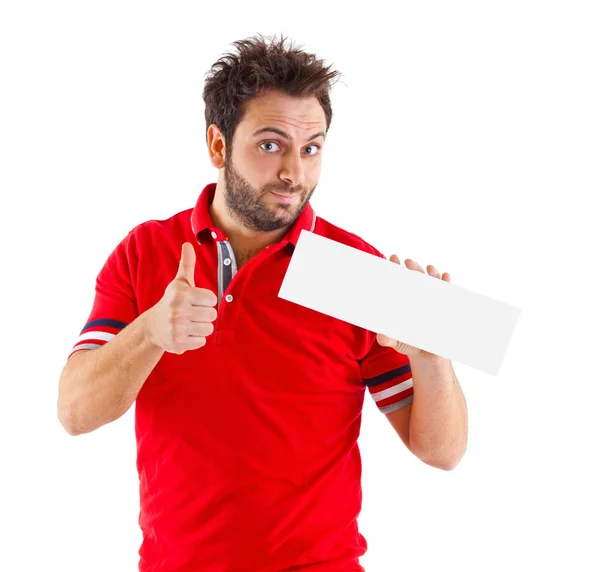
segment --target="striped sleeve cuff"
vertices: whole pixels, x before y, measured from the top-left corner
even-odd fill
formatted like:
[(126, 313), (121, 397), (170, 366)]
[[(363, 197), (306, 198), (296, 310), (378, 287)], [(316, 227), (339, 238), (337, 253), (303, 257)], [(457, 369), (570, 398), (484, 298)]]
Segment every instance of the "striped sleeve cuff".
[(382, 413), (386, 414), (402, 408), (413, 402), (413, 382), (410, 364), (403, 366), (371, 378), (364, 378), (364, 381), (368, 388), (370, 393), (378, 408)]
[(107, 343), (117, 335), (122, 330), (128, 325), (127, 323), (110, 319), (96, 319), (88, 322), (81, 332), (79, 337), (71, 351), (67, 359), (71, 357), (76, 351), (83, 350), (96, 349)]

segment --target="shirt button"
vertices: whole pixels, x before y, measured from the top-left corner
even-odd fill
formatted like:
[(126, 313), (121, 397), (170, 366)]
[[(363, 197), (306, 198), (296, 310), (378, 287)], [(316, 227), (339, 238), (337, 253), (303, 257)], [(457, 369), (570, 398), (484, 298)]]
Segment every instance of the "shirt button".
[(233, 296), (229, 294), (225, 298), (227, 302), (231, 302), (233, 300)]
[(227, 266), (229, 266), (231, 263), (232, 262), (230, 258), (226, 258), (224, 261), (224, 265)]
[(216, 239), (217, 237), (217, 233), (213, 231), (212, 233), (211, 231), (211, 235), (213, 239)]

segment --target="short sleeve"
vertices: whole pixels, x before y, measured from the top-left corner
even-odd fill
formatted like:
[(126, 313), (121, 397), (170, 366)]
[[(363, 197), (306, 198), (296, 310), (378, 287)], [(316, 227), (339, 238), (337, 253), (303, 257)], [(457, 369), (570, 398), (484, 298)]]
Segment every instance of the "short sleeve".
[(409, 405), (413, 400), (413, 384), (412, 373), (408, 356), (400, 353), (390, 347), (383, 346), (377, 341), (375, 333), (369, 332), (369, 335), (373, 337), (373, 344), (369, 352), (360, 362), (361, 372), (363, 380), (378, 408), (382, 413), (386, 414)]
[(107, 343), (129, 324), (139, 316), (131, 270), (135, 263), (136, 257), (134, 234), (133, 229), (117, 246), (111, 253), (101, 269), (96, 279), (95, 296), (91, 312), (79, 336), (68, 357), (69, 358), (77, 351), (85, 349), (96, 349)]
[[(413, 402), (413, 381), (409, 358), (390, 347), (382, 346), (377, 340), (377, 334), (373, 332), (368, 332), (372, 343), (370, 350), (360, 363), (363, 380), (378, 408), (382, 413), (386, 414), (402, 408)], [(385, 256), (372, 246), (372, 254), (387, 260)]]

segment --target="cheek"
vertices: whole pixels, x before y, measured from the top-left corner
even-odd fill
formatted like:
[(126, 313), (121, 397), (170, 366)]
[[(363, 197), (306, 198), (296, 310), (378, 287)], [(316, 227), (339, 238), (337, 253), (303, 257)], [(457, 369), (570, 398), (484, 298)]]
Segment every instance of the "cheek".
[(305, 183), (307, 188), (311, 189), (316, 186), (319, 180), (321, 171), (321, 164), (313, 166), (305, 171), (305, 179), (306, 179)]
[(320, 175), (322, 163), (322, 161), (320, 157), (311, 162), (306, 169), (307, 178), (311, 178), (312, 180), (317, 181)]
[(262, 161), (255, 158), (239, 157), (236, 167), (238, 173), (244, 180), (248, 184), (255, 189), (261, 189), (273, 179), (268, 177), (271, 172), (267, 162)]
[(277, 157), (271, 157), (267, 155), (255, 155), (253, 156), (248, 156), (242, 165), (249, 177), (252, 177), (255, 182), (258, 183), (267, 184), (279, 170), (280, 163)]

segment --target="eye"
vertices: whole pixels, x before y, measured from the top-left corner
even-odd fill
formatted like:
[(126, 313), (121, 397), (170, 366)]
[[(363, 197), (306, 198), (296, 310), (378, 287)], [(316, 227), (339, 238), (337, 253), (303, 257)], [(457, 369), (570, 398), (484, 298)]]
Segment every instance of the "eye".
[(315, 153), (309, 153), (309, 155), (317, 155), (321, 149), (321, 146), (317, 145), (318, 144), (315, 144), (308, 146), (307, 149), (311, 147), (317, 148), (316, 149)]
[[(267, 141), (260, 143), (259, 147), (269, 154), (273, 154), (276, 150), (272, 150), (272, 146), (278, 147), (276, 148), (279, 149), (279, 144), (275, 141)], [(316, 149), (314, 153), (306, 153), (310, 156), (314, 156), (318, 154), (321, 149), (321, 145), (313, 144), (306, 147), (306, 149), (310, 149), (312, 147)], [(266, 148), (262, 146), (271, 146), (271, 148)]]
[[(274, 141), (268, 141), (260, 144), (260, 147), (263, 148), (262, 146), (265, 145), (273, 145), (277, 146), (277, 143)], [(270, 151), (267, 151), (267, 153), (270, 153)]]

